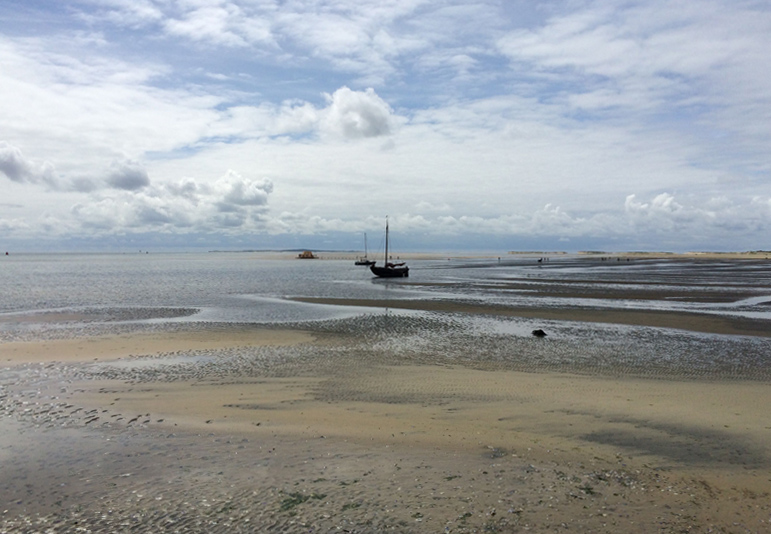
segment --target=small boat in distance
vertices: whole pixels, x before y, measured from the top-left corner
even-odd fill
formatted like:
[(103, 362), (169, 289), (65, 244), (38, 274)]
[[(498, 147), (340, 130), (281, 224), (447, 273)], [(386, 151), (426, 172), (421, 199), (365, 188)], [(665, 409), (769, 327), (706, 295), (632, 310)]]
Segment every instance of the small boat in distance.
[(403, 262), (394, 264), (388, 261), (389, 229), (388, 218), (386, 218), (385, 256), (384, 257), (384, 266), (370, 265), (370, 269), (373, 274), (379, 277), (386, 278), (405, 277), (409, 277), (409, 267)]
[(370, 266), (376, 263), (374, 260), (369, 260), (367, 254), (367, 237), (365, 232), (364, 236), (365, 250), (364, 256), (359, 258), (355, 261), (355, 265)]

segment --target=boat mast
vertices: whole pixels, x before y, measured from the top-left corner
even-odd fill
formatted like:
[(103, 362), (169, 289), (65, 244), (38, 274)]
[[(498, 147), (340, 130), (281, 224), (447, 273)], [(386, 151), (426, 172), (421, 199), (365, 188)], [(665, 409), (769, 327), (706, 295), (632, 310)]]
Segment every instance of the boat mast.
[(388, 252), (389, 232), (388, 217), (386, 217), (386, 227), (385, 248), (385, 255), (384, 266), (387, 266), (388, 262)]

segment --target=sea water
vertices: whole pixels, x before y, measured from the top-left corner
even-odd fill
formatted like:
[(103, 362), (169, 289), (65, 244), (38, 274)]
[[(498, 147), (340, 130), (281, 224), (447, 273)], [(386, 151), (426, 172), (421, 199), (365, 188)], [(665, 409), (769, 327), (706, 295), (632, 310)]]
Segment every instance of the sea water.
[(197, 312), (188, 320), (256, 322), (299, 321), (328, 317), (341, 313), (329, 308), (291, 302), (288, 298), (299, 296), (366, 298), (386, 294), (393, 296), (401, 292), (397, 287), (373, 284), (368, 269), (353, 265), (353, 261), (331, 260), (282, 260), (262, 259), (259, 254), (239, 253), (192, 253), (188, 254), (23, 254), (5, 257), (0, 266), (0, 313), (78, 312), (98, 308), (193, 308)]
[[(384, 300), (397, 299), (433, 299), (515, 306), (612, 308), (683, 311), (735, 315), (771, 320), (771, 262), (644, 261), (618, 262), (571, 256), (554, 258), (545, 263), (533, 258), (410, 260), (410, 278), (378, 279), (365, 267), (354, 265), (352, 260), (330, 260), (266, 259), (259, 253), (182, 253), (178, 254), (18, 254), (0, 258), (0, 314), (74, 313), (98, 309), (145, 309), (192, 310), (177, 318), (175, 313), (149, 314), (149, 318), (255, 323), (315, 320), (360, 313), (361, 309), (308, 304), (292, 301), (293, 297)], [(573, 287), (592, 287), (593, 293), (608, 291), (655, 290), (658, 296), (650, 299), (594, 298), (538, 294), (545, 287), (554, 288), (566, 283)], [(676, 289), (681, 293), (729, 295), (729, 299), (688, 299), (667, 297), (667, 292)], [(513, 291), (507, 284), (514, 279), (520, 285)], [(533, 291), (522, 286), (532, 283)]]

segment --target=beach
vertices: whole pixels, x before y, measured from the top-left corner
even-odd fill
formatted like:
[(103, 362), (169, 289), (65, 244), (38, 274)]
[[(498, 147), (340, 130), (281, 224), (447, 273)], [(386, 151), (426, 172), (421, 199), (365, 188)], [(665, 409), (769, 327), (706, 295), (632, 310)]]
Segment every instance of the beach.
[[(63, 327), (84, 321), (83, 315), (52, 313), (34, 316), (6, 314), (10, 332), (0, 344), (0, 407), (4, 429), (0, 442), (2, 472), (0, 532), (641, 532), (769, 532), (771, 528), (771, 417), (767, 408), (771, 375), (767, 363), (750, 364), (753, 350), (759, 363), (767, 361), (769, 333), (762, 320), (660, 310), (628, 311), (614, 322), (595, 310), (511, 307), (443, 301), (301, 297), (317, 306), (375, 310), (365, 315), (294, 324), (261, 324), (152, 321), (127, 325), (100, 323), (73, 331)], [(476, 321), (492, 321), (506, 332), (479, 332)], [(540, 339), (529, 334), (533, 326), (543, 326), (549, 335)], [(675, 354), (688, 355), (687, 364), (673, 360)], [(31, 332), (23, 328), (26, 320), (38, 325)]]
[[(239, 373), (196, 372), (194, 377), (182, 371), (134, 368), (128, 380), (104, 371), (103, 377), (83, 379), (64, 370), (57, 356), (69, 354), (56, 343), (0, 346), (5, 365), (18, 370), (16, 384), (3, 386), (3, 404), (24, 426), (17, 438), (5, 437), (2, 454), (20, 472), (3, 483), (4, 531), (34, 531), (45, 525), (65, 531), (76, 522), (97, 530), (140, 527), (171, 531), (334, 531), (341, 528), (353, 532), (493, 531), (678, 532), (689, 531), (764, 532), (769, 518), (768, 386), (767, 382), (610, 377), (505, 370), (492, 365), (448, 365), (444, 362), (359, 361), (351, 351), (335, 351), (335, 339), (309, 340), (307, 332), (247, 332), (239, 329), (221, 336), (221, 348), (286, 347), (301, 353), (302, 365), (292, 359)], [(103, 339), (84, 343), (76, 358), (84, 361), (126, 358), (126, 339)], [(139, 335), (133, 340), (143, 355), (169, 359), (168, 340)], [(175, 346), (197, 347), (203, 331), (174, 334)], [(307, 355), (324, 346), (321, 361)], [(29, 475), (44, 466), (40, 479)], [(52, 381), (59, 372), (68, 379)]]

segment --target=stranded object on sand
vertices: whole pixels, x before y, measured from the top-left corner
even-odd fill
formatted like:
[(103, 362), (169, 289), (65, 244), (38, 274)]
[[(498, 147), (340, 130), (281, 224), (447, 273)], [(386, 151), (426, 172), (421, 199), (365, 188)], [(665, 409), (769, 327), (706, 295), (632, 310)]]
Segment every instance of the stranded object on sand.
[(379, 277), (386, 278), (405, 277), (409, 277), (409, 267), (403, 262), (394, 264), (388, 261), (389, 228), (388, 221), (386, 217), (385, 257), (384, 255), (384, 266), (371, 265), (370, 269), (373, 274)]
[(533, 336), (542, 338), (547, 336), (546, 332), (541, 329), (536, 329), (532, 331), (532, 334)]

